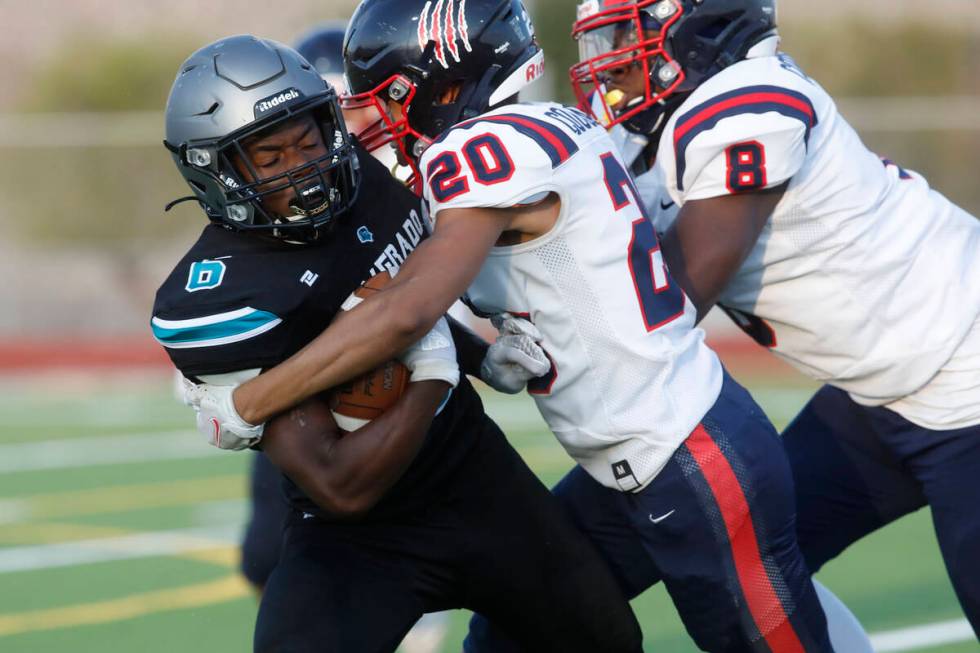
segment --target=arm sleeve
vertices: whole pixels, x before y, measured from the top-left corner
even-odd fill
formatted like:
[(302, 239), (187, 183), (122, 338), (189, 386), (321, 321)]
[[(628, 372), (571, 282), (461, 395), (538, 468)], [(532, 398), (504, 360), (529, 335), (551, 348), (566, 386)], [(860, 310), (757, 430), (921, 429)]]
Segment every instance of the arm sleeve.
[(747, 114), (721, 120), (714, 128), (699, 133), (676, 152), (677, 160), (678, 188), (683, 202), (771, 188), (781, 185), (798, 172), (802, 166), (806, 155), (808, 130), (805, 124), (797, 119), (776, 114)]
[(175, 366), (187, 377), (226, 373), (244, 369), (272, 367), (286, 356), (285, 327), (281, 318), (267, 311), (244, 307), (236, 310), (226, 310), (178, 319), (169, 319), (159, 314), (152, 316), (151, 327), (155, 338), (166, 350)]
[(538, 202), (552, 187), (554, 160), (535, 138), (520, 133), (516, 128), (506, 124), (477, 122), (471, 126), (455, 128), (425, 151), (420, 162), (424, 183), (423, 193), (428, 205), (429, 221), (434, 225), (440, 211), (447, 208), (505, 208)]

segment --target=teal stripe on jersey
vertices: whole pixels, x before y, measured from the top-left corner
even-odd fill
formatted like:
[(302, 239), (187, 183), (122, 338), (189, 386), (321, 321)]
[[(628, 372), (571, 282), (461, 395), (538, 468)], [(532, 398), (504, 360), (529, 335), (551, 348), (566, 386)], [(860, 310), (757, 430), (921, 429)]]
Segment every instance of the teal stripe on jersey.
[[(152, 323), (152, 329), (155, 338), (165, 346), (203, 346), (209, 344), (217, 344), (245, 339), (251, 335), (257, 335), (264, 332), (281, 322), (280, 318), (269, 312), (257, 310), (238, 315), (233, 318), (209, 323), (207, 318), (178, 321), (167, 321), (168, 327), (161, 326), (155, 317)], [(188, 323), (186, 327), (175, 326), (182, 322)]]

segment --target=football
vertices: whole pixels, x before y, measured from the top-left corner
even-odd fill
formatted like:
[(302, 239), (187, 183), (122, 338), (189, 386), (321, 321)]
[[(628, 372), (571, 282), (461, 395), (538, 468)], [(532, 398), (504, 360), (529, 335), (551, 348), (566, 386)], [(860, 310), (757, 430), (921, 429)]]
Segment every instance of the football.
[(396, 360), (392, 360), (336, 389), (330, 395), (330, 408), (339, 427), (346, 431), (352, 431), (366, 424), (371, 420), (381, 415), (397, 401), (407, 387), (409, 376), (407, 368)]
[[(354, 431), (382, 414), (395, 403), (404, 392), (409, 382), (409, 373), (406, 367), (397, 360), (391, 360), (344, 385), (333, 390), (329, 396), (330, 408), (339, 427), (346, 431)], [(354, 297), (363, 299), (384, 287), (391, 279), (390, 273), (385, 271), (369, 279), (353, 293)]]

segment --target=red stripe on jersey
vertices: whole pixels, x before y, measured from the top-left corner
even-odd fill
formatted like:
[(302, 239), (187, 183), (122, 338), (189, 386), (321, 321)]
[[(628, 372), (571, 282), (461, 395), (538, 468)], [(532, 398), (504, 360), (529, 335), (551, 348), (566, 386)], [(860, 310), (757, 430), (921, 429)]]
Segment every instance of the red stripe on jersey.
[(763, 564), (748, 504), (734, 471), (722, 451), (700, 423), (684, 443), (694, 458), (709, 486), (724, 520), (740, 586), (755, 625), (763, 636), (773, 653), (806, 653), (804, 648), (789, 619)]
[(532, 120), (508, 114), (505, 116), (487, 116), (479, 119), (495, 122), (518, 124), (532, 130), (539, 135), (555, 148), (562, 162), (570, 158), (570, 153), (566, 145), (546, 128)]
[(783, 104), (804, 113), (810, 118), (810, 126), (814, 126), (815, 118), (812, 105), (788, 94), (768, 92), (764, 93), (752, 93), (727, 99), (711, 106), (692, 116), (676, 129), (674, 135), (675, 145), (687, 133), (701, 123), (723, 111), (736, 107), (750, 104), (769, 103)]

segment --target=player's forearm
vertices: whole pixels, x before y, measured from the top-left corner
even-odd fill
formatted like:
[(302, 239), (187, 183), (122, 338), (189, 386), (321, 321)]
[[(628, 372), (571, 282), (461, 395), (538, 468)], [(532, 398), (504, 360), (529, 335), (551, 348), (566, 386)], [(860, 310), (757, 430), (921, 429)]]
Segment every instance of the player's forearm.
[(450, 385), (437, 381), (411, 383), (402, 398), (386, 412), (366, 425), (338, 440), (327, 450), (321, 450), (323, 472), (321, 485), (327, 490), (319, 495), (329, 494), (329, 504), (335, 512), (340, 505), (344, 515), (355, 516), (370, 510), (401, 477), (414, 459), (423, 443), (436, 411), (447, 395)]
[(678, 283), (697, 309), (697, 320), (700, 321), (714, 305), (738, 268), (742, 260), (739, 254), (727, 251), (719, 247), (715, 253), (704, 250), (693, 253), (673, 226), (663, 237), (662, 244), (663, 255), (672, 279)]
[(718, 300), (751, 252), (787, 186), (787, 182), (773, 189), (701, 200), (693, 200), (684, 205), (677, 218), (663, 237), (663, 254), (672, 278), (677, 281), (696, 306), (699, 321)]
[(257, 424), (309, 397), (345, 382), (395, 357), (426, 334), (464, 291), (474, 277), (501, 229), (500, 224), (490, 221), (491, 229), (477, 234), (445, 228), (422, 243), (408, 259), (392, 283), (334, 321), (330, 327), (299, 352), (283, 363), (238, 387), (233, 395), (238, 414), (247, 422)]
[(319, 336), (289, 359), (237, 388), (234, 395), (236, 408), (243, 419), (251, 424), (258, 424), (316, 394), (337, 386), (395, 357), (423, 336), (438, 318), (405, 320), (405, 314), (414, 310), (398, 297), (403, 291), (395, 292), (393, 288), (378, 293), (352, 310), (342, 314)]

